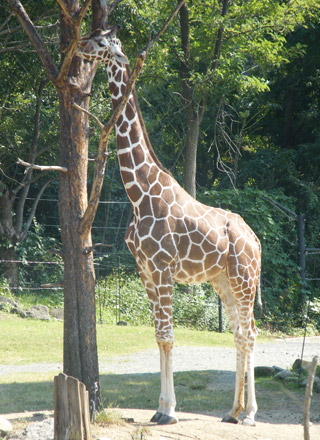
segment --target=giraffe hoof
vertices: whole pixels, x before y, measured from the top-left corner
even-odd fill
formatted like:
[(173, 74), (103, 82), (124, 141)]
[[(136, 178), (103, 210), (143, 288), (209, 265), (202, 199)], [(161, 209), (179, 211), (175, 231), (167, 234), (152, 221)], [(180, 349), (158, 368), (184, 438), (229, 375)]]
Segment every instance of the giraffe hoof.
[(242, 422), (242, 424), (245, 426), (250, 426), (255, 427), (256, 425), (255, 421), (249, 417), (245, 416)]
[(222, 420), (222, 422), (236, 424), (240, 423), (239, 422), (239, 420), (235, 418), (230, 415), (225, 416)]
[(157, 411), (153, 416), (150, 421), (151, 422), (153, 422), (158, 423), (163, 416), (165, 416), (164, 414)]
[(163, 425), (176, 424), (178, 422), (177, 418), (163, 414), (161, 418), (158, 423), (159, 425)]

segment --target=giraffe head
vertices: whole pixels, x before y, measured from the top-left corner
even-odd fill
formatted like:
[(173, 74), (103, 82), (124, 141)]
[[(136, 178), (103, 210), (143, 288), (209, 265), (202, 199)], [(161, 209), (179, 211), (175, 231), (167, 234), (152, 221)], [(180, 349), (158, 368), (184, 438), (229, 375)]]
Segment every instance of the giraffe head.
[(79, 43), (75, 54), (90, 61), (100, 61), (106, 63), (117, 61), (122, 64), (130, 64), (125, 54), (123, 53), (120, 41), (116, 37), (116, 33), (120, 28), (119, 24), (110, 27), (105, 30), (99, 29), (96, 30), (88, 36), (82, 38)]

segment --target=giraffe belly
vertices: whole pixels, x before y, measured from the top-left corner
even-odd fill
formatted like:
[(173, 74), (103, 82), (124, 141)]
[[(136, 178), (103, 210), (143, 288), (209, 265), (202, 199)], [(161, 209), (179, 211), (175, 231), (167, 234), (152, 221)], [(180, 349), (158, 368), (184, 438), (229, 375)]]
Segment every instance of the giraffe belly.
[(206, 282), (214, 277), (220, 273), (223, 269), (225, 265), (225, 258), (217, 258), (217, 255), (207, 256), (203, 261), (194, 261), (186, 260), (180, 261), (177, 265), (176, 273), (173, 277), (174, 281), (182, 283), (191, 284), (198, 284)]

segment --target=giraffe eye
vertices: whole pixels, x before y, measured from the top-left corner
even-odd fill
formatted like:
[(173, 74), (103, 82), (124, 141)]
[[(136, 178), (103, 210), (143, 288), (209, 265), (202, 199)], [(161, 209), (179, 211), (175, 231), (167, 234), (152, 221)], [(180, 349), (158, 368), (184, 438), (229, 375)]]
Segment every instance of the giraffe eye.
[(100, 47), (105, 47), (106, 45), (103, 41), (99, 41), (98, 44)]

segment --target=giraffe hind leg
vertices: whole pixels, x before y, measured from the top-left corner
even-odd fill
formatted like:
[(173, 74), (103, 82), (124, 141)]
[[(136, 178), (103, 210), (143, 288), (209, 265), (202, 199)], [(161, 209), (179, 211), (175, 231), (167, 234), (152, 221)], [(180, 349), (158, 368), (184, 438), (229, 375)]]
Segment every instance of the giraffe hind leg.
[[(211, 281), (214, 288), (218, 291), (223, 303), (233, 332), (236, 349), (236, 368), (235, 389), (233, 406), (230, 412), (224, 417), (222, 421), (232, 423), (239, 423), (238, 417), (243, 410), (245, 405), (244, 401), (245, 387), (245, 372), (248, 350), (247, 351), (246, 332), (244, 327), (243, 327), (245, 319), (242, 314), (229, 281), (225, 273), (221, 273)], [(254, 387), (252, 387), (252, 373), (250, 377), (251, 406), (250, 415), (254, 419), (255, 410), (254, 405), (255, 400), (254, 393)]]

